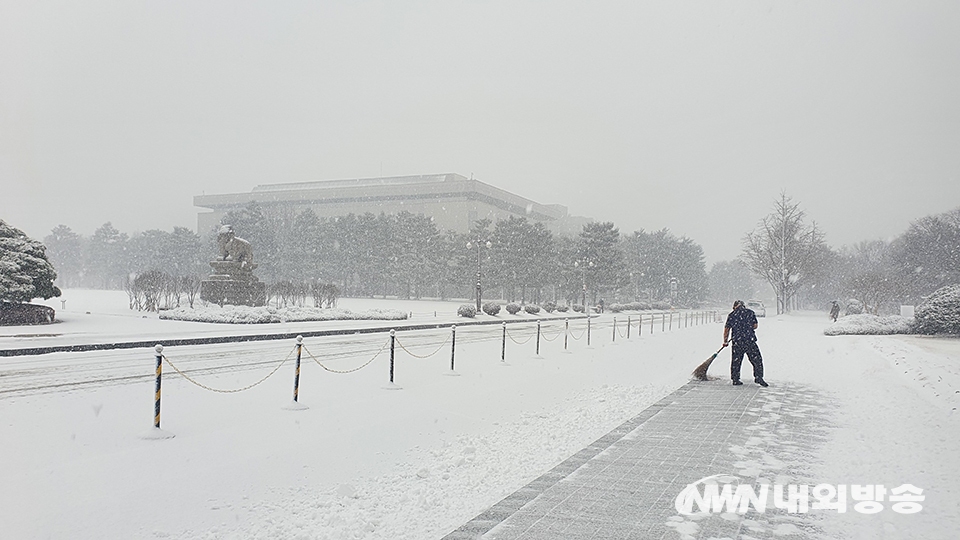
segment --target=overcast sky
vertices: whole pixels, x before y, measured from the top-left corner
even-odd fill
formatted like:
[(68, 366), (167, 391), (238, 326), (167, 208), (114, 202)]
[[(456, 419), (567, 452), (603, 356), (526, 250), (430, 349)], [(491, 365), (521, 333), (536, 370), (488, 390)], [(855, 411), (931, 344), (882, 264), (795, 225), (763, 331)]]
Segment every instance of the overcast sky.
[(470, 176), (542, 203), (566, 204), (571, 213), (617, 224), (622, 232), (668, 228), (703, 245), (709, 263), (738, 256), (742, 237), (756, 225), (784, 189), (821, 226), (834, 248), (862, 240), (895, 237), (914, 219), (960, 206), (960, 2), (597, 2), (397, 2), (84, 1), (0, 0), (0, 218), (40, 239), (60, 222), (87, 236), (108, 220), (124, 232), (197, 225), (193, 195), (247, 191), (262, 183), (450, 172)]

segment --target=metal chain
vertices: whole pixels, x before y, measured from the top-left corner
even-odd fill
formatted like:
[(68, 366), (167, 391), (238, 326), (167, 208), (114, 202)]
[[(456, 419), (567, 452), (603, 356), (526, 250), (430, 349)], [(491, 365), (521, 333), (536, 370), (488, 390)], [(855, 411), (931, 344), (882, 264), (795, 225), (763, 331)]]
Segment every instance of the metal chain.
[(213, 388), (195, 380), (182, 371), (170, 361), (165, 355), (161, 355), (165, 362), (185, 379), (195, 385), (207, 390), (219, 393), (235, 393), (247, 390), (260, 384), (276, 373), (283, 364), (289, 359), (296, 347), (295, 346), (282, 361), (268, 374), (263, 378), (253, 384), (237, 389), (232, 389), (226, 390)]
[(303, 348), (307, 353), (320, 367), (329, 372), (339, 374), (346, 374), (358, 371), (373, 362), (383, 351), (387, 347), (388, 340), (385, 340), (384, 343), (378, 351), (372, 358), (362, 365), (356, 368), (348, 370), (336, 370), (329, 368), (323, 364), (307, 350), (305, 346)]
[(584, 337), (586, 333), (586, 329), (584, 329), (581, 333), (579, 337), (577, 337), (571, 330), (570, 334), (570, 338), (571, 337), (575, 340), (579, 340), (583, 338)]
[(541, 336), (542, 336), (544, 340), (549, 342), (558, 339), (564, 332), (563, 330), (559, 330), (556, 335), (555, 334), (553, 338), (548, 337), (546, 333), (542, 332), (541, 331)]
[(530, 335), (527, 339), (521, 342), (517, 341), (511, 334), (508, 328), (506, 333), (507, 335), (515, 344), (520, 345), (526, 344), (528, 342), (534, 337), (534, 335)]
[(447, 338), (443, 341), (435, 351), (427, 355), (423, 356), (418, 355), (412, 352), (403, 345), (400, 341), (399, 337), (396, 338), (396, 342), (400, 347), (402, 349), (412, 356), (416, 358), (423, 359), (428, 358), (440, 352), (445, 345), (450, 339), (451, 334), (447, 334)]

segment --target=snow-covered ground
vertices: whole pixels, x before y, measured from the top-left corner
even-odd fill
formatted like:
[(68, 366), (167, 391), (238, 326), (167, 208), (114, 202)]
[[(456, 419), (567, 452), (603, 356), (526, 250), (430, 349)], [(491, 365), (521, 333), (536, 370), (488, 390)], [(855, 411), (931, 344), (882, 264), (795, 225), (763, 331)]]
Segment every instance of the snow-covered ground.
[[(144, 440), (153, 418), (153, 355), (150, 349), (0, 358), (0, 519), (4, 538), (438, 538), (687, 381), (691, 370), (720, 346), (722, 325), (716, 323), (644, 334), (612, 342), (611, 314), (596, 320), (591, 347), (586, 347), (583, 321), (571, 322), (570, 352), (563, 352), (562, 321), (545, 322), (540, 356), (534, 355), (533, 325), (511, 326), (504, 366), (498, 326), (457, 329), (456, 377), (450, 375), (449, 329), (400, 333), (394, 377), (401, 390), (388, 389), (389, 363), (386, 350), (359, 371), (343, 374), (324, 370), (305, 354), (299, 399), (308, 410), (290, 411), (294, 365), (288, 360), (273, 376), (247, 391), (225, 394), (200, 388), (165, 368), (162, 426), (177, 437), (165, 440)], [(823, 405), (837, 425), (819, 456), (810, 456), (815, 476), (824, 483), (915, 484), (928, 496), (921, 514), (825, 514), (824, 529), (835, 538), (951, 538), (959, 528), (960, 421), (956, 411), (960, 388), (960, 340), (894, 336), (824, 336), (829, 320), (820, 313), (762, 319), (758, 333), (769, 380), (805, 382), (832, 397)], [(3, 328), (0, 344), (111, 335), (131, 340), (206, 332), (207, 325), (131, 316), (122, 293), (114, 315), (95, 309), (98, 295), (90, 293), (90, 310), (76, 296), (70, 299), (59, 326)], [(166, 357), (200, 383), (215, 389), (238, 389), (264, 378), (288, 355), (294, 343), (277, 341), (212, 346), (168, 347)], [(387, 341), (384, 333), (307, 339), (307, 349), (331, 370), (345, 371), (365, 365)], [(418, 311), (400, 301), (362, 300), (340, 304), (349, 309), (387, 308), (414, 311), (438, 321), (453, 321), (457, 303), (420, 303)], [(52, 386), (90, 373), (139, 377), (73, 387)], [(710, 372), (724, 377), (727, 363), (722, 355)], [(14, 391), (24, 380), (46, 388)]]

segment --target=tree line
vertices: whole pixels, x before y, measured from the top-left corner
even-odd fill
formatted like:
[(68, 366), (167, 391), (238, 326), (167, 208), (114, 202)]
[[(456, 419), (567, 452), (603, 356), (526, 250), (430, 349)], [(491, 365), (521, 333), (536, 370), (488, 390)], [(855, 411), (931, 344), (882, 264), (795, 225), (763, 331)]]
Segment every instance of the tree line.
[[(353, 214), (323, 219), (309, 210), (286, 216), (266, 215), (256, 203), (231, 211), (221, 220), (253, 243), (259, 274), (281, 303), (299, 303), (309, 294), (322, 296), (329, 306), (339, 295), (459, 298), (472, 298), (479, 270), (485, 298), (526, 303), (560, 302), (572, 305), (640, 301), (689, 307), (763, 295), (758, 284), (765, 280), (776, 296), (777, 313), (799, 308), (824, 309), (833, 300), (860, 306), (872, 313), (895, 312), (898, 304), (917, 304), (942, 287), (960, 283), (960, 209), (915, 220), (903, 234), (892, 240), (870, 240), (833, 250), (815, 223), (808, 223), (801, 207), (784, 193), (775, 201), (773, 210), (743, 237), (743, 253), (735, 260), (718, 262), (706, 273), (702, 248), (687, 237), (676, 237), (667, 230), (622, 234), (612, 222), (588, 223), (576, 237), (556, 237), (541, 224), (518, 216), (496, 222), (479, 220), (467, 235), (439, 230), (429, 217), (403, 212), (395, 215)], [(53, 280), (60, 286), (123, 289), (131, 293), (131, 307), (145, 309), (194, 300), (199, 282), (209, 271), (207, 262), (216, 257), (215, 229), (202, 236), (182, 227), (126, 235), (107, 222), (86, 238), (59, 224), (40, 244), (9, 225), (0, 225), (0, 299), (15, 302), (59, 294)]]
[[(342, 296), (395, 296), (405, 298), (473, 298), (479, 268), (484, 298), (525, 303), (559, 302), (570, 304), (639, 301), (665, 301), (678, 306), (700, 306), (709, 292), (702, 248), (690, 239), (675, 236), (665, 229), (648, 233), (642, 230), (623, 235), (612, 222), (590, 223), (575, 237), (555, 236), (540, 223), (519, 216), (498, 221), (478, 220), (466, 235), (438, 229), (430, 217), (406, 212), (395, 214), (353, 214), (323, 219), (309, 209), (286, 215), (266, 214), (258, 203), (252, 203), (227, 213), (220, 223), (232, 225), (237, 235), (252, 242), (258, 277), (269, 284), (316, 282), (335, 284)], [(217, 255), (214, 229), (201, 236), (181, 226), (169, 231), (151, 230), (132, 235), (121, 232), (107, 222), (87, 238), (60, 224), (43, 240), (62, 287), (129, 288), (138, 277), (150, 273), (151, 282), (159, 280), (158, 271), (165, 273), (171, 282), (194, 283), (195, 278), (209, 274), (208, 262)], [(151, 305), (153, 297), (141, 301)]]
[(960, 207), (945, 213), (923, 217), (913, 222), (904, 233), (892, 240), (867, 240), (835, 250), (827, 245), (823, 231), (814, 223), (808, 223), (800, 204), (782, 192), (770, 214), (762, 218), (757, 227), (743, 238), (743, 253), (738, 259), (714, 264), (709, 275), (715, 298), (742, 298), (751, 296), (755, 286), (750, 279), (751, 275), (758, 277), (772, 288), (776, 298), (777, 314), (799, 308), (824, 310), (833, 301), (875, 314), (898, 312), (898, 305), (916, 305), (942, 287), (960, 283)]

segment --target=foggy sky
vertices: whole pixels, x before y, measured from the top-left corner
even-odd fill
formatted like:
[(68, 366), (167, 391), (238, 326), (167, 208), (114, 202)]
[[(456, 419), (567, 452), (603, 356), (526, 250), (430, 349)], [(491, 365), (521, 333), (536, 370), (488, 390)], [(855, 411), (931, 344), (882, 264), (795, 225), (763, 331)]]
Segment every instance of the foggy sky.
[(834, 246), (900, 235), (912, 220), (960, 205), (960, 2), (941, 2), (259, 2), (57, 2), (0, 0), (0, 217), (39, 240), (60, 222), (87, 236), (107, 220), (124, 232), (197, 226), (193, 195), (248, 191), (260, 183), (456, 172), (544, 203), (566, 204), (571, 213), (617, 223), (622, 232), (666, 228), (702, 244), (709, 263), (738, 256), (742, 238), (771, 208), (782, 189), (799, 202)]

